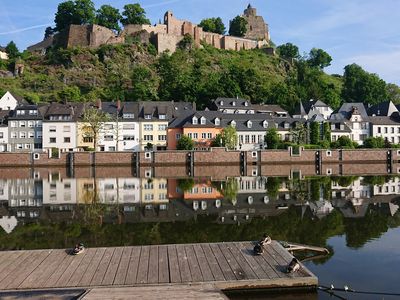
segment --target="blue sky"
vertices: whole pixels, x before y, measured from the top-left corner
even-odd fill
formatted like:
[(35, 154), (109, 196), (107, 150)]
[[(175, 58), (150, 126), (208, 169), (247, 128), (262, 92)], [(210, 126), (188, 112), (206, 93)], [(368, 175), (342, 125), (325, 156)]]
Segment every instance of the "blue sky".
[[(333, 58), (332, 66), (326, 69), (329, 73), (342, 74), (344, 65), (357, 63), (370, 72), (376, 73), (385, 80), (400, 85), (400, 0), (251, 0), (251, 4), (258, 9), (258, 14), (263, 16), (270, 27), (271, 38), (277, 45), (288, 42), (298, 45), (302, 53), (307, 52), (313, 47), (321, 48), (328, 52)], [(46, 26), (53, 25), (54, 16), (59, 0), (0, 0), (0, 45), (5, 46), (10, 40), (14, 40), (20, 49), (24, 49), (29, 45), (41, 40)], [(146, 10), (148, 16), (154, 24), (162, 19), (165, 11), (172, 10), (177, 17), (198, 23), (202, 18), (220, 16), (226, 24), (235, 16), (241, 13), (250, 0), (145, 0), (139, 1), (119, 0), (94, 0), (97, 8), (104, 4), (110, 4), (121, 9), (124, 4), (139, 2)]]

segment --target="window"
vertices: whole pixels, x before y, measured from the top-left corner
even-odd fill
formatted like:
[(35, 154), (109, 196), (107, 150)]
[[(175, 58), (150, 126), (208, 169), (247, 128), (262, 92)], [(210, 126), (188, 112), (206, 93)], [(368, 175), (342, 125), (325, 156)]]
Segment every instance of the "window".
[(37, 110), (29, 110), (29, 115), (37, 115)]
[(167, 136), (165, 135), (158, 135), (158, 141), (166, 141), (167, 140)]
[(233, 119), (230, 124), (234, 129), (236, 127), (236, 123)]
[(147, 141), (153, 141), (153, 135), (144, 135), (144, 140)]
[(70, 143), (71, 141), (70, 137), (64, 137), (64, 143)]
[(28, 132), (28, 137), (31, 138), (35, 138), (35, 134), (32, 130), (32, 132)]
[(203, 117), (201, 117), (200, 121), (201, 125), (205, 125), (206, 123), (206, 119)]
[(3, 132), (0, 132), (0, 139), (4, 138), (4, 136)]
[(135, 128), (135, 124), (124, 124), (123, 127), (124, 130), (134, 130)]
[(69, 126), (64, 126), (63, 128), (63, 132), (70, 132), (71, 131), (71, 127)]
[(105, 124), (104, 127), (105, 130), (110, 130), (114, 129), (114, 128), (113, 124)]
[(36, 126), (38, 127), (42, 127), (42, 121), (36, 121)]
[(16, 148), (20, 150), (23, 149), (23, 145), (21, 144), (17, 144)]
[(386, 135), (388, 132), (388, 128), (386, 127), (384, 127), (384, 131)]
[(104, 137), (104, 141), (113, 141), (114, 140), (114, 136), (112, 135), (105, 135)]
[(207, 135), (206, 133), (202, 133), (202, 139), (206, 139)]
[(177, 133), (176, 136), (176, 140), (179, 140), (181, 138), (181, 134), (179, 133)]
[(252, 122), (250, 121), (247, 122), (247, 127), (250, 128), (252, 128)]
[(198, 139), (198, 133), (193, 133), (193, 139)]
[(150, 114), (146, 114), (145, 117), (146, 120), (150, 120), (152, 117), (152, 115)]
[(266, 128), (268, 127), (268, 122), (266, 121), (263, 122), (263, 127)]
[(193, 117), (192, 119), (192, 123), (193, 125), (197, 125), (198, 123), (198, 118), (197, 117)]
[(377, 128), (377, 132), (380, 133), (381, 133), (381, 127), (378, 126)]
[(50, 132), (56, 132), (56, 126), (50, 126), (49, 129)]
[(249, 137), (249, 135), (245, 135), (245, 143), (248, 144), (250, 140)]
[(20, 127), (26, 127), (26, 122), (24, 121), (20, 121), (19, 124)]
[(116, 150), (116, 147), (114, 146), (110, 146), (109, 148), (108, 146), (108, 151), (113, 152), (117, 151)]
[(165, 120), (166, 119), (166, 115), (164, 114), (160, 114), (159, 117), (159, 119)]
[(221, 119), (217, 118), (215, 120), (215, 125), (218, 126), (220, 125), (220, 120)]
[(360, 134), (360, 140), (363, 141), (367, 138), (367, 134)]
[(35, 143), (34, 145), (34, 149), (42, 149), (42, 144), (40, 143)]
[(27, 150), (31, 149), (31, 144), (25, 144), (25, 149), (29, 149)]
[(124, 113), (123, 116), (124, 119), (134, 119), (134, 114), (132, 113)]
[(212, 133), (207, 133), (207, 138), (210, 139), (212, 138)]
[(25, 111), (23, 110), (17, 110), (17, 115), (25, 115)]
[(255, 144), (256, 142), (256, 135), (251, 135), (251, 143)]
[(26, 138), (26, 132), (20, 132), (19, 134), (19, 138), (24, 139)]
[(133, 140), (135, 140), (135, 136), (133, 135), (124, 135), (123, 138), (124, 141)]
[(35, 126), (34, 121), (28, 121), (28, 127), (31, 128)]
[(13, 139), (17, 138), (17, 132), (11, 132), (11, 138), (15, 138)]
[(11, 125), (10, 123), (11, 127), (17, 127), (17, 122), (15, 121), (11, 121)]
[(145, 194), (145, 201), (149, 201), (154, 200), (154, 195), (152, 194)]
[(391, 133), (395, 133), (395, 128), (393, 127), (391, 127)]
[(167, 130), (167, 125), (158, 125), (158, 129), (159, 131), (163, 131)]
[(153, 131), (153, 125), (151, 124), (144, 124), (144, 131)]
[(49, 144), (50, 143), (56, 143), (56, 138), (50, 138)]
[(92, 143), (93, 141), (93, 137), (83, 137), (83, 142), (86, 143)]
[(38, 132), (36, 132), (36, 136), (38, 139), (42, 139), (42, 132), (40, 131)]

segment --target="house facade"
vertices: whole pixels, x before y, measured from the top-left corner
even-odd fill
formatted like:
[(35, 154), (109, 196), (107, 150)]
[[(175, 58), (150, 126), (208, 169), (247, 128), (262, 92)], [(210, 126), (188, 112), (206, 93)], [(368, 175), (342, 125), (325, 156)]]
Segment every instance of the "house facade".
[(0, 110), (4, 111), (5, 110), (14, 110), (17, 106), (19, 104), (28, 104), (24, 101), (22, 101), (22, 99), (13, 95), (8, 91), (0, 98)]

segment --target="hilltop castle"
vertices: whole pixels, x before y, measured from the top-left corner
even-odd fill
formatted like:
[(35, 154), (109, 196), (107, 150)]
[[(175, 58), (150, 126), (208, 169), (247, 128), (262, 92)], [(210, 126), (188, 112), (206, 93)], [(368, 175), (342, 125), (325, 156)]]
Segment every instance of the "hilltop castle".
[(170, 10), (164, 14), (164, 24), (148, 25), (126, 25), (121, 33), (117, 35), (110, 29), (97, 25), (70, 25), (69, 29), (28, 48), (29, 51), (44, 53), (48, 47), (54, 44), (67, 48), (77, 46), (95, 48), (105, 44), (120, 44), (125, 43), (128, 38), (133, 37), (139, 38), (144, 43), (152, 43), (156, 48), (159, 54), (165, 51), (175, 52), (180, 41), (188, 34), (193, 37), (195, 45), (199, 46), (202, 41), (219, 49), (233, 50), (250, 49), (268, 47), (270, 39), (268, 26), (264, 21), (263, 16), (257, 16), (256, 9), (249, 5), (242, 16), (247, 20), (247, 31), (244, 37), (238, 37), (222, 35), (203, 31), (202, 27), (189, 21), (177, 19)]

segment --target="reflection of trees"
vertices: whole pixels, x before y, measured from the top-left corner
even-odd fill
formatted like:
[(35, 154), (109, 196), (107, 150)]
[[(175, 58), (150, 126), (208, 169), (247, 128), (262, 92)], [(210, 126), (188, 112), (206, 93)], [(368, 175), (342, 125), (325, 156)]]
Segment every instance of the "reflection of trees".
[(343, 187), (347, 187), (349, 186), (360, 177), (356, 176), (332, 176), (332, 181), (336, 182), (339, 185)]
[(194, 187), (195, 183), (193, 178), (187, 178), (183, 179), (178, 179), (178, 185), (179, 189), (183, 192), (187, 192), (191, 190)]
[(239, 190), (239, 184), (236, 178), (229, 178), (227, 181), (223, 182), (214, 182), (212, 183), (215, 188), (223, 195), (226, 200), (230, 201), (234, 205), (236, 204), (237, 200), (237, 194)]
[(271, 199), (276, 199), (278, 195), (280, 186), (285, 178), (273, 177), (268, 177), (266, 181), (266, 184), (267, 194), (270, 198)]

